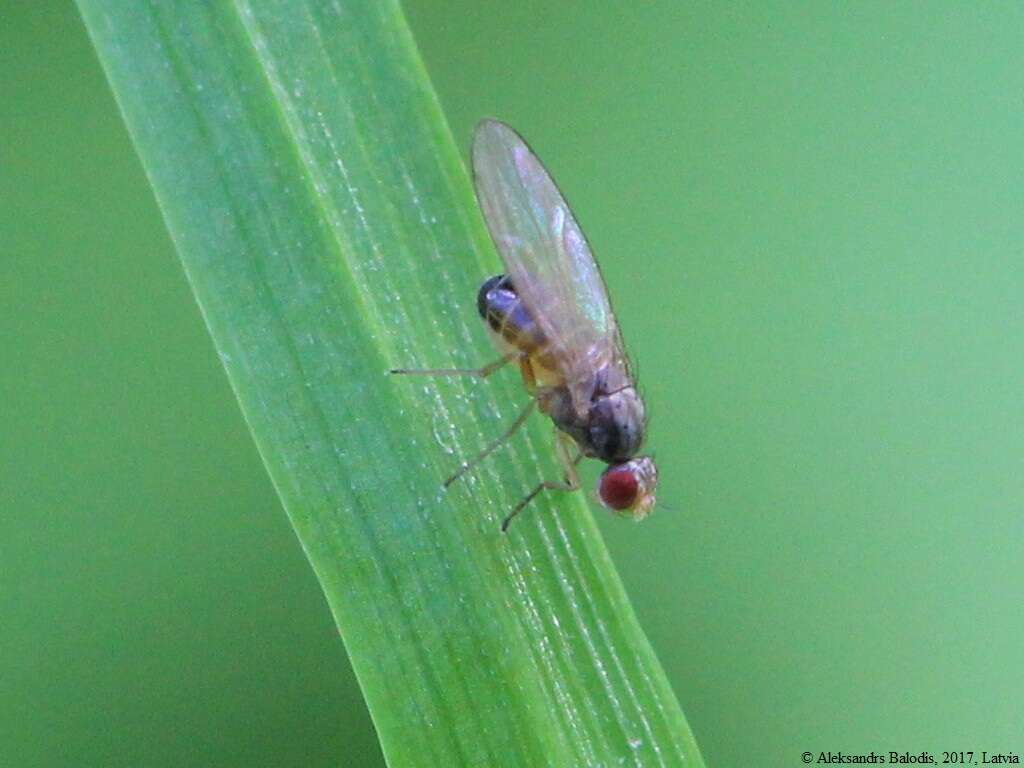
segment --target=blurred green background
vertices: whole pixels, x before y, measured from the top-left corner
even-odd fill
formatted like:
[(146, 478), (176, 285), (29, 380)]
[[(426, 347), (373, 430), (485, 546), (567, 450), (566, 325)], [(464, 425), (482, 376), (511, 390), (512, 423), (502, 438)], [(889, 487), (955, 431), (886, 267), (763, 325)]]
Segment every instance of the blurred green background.
[[(600, 517), (612, 553), (711, 766), (799, 765), (801, 751), (1024, 750), (1024, 569), (1024, 311), (1024, 6), (1006, 3), (655, 3), (631, 9), (588, 3), (406, 0), (407, 14), (454, 131), (464, 147), (479, 116), (497, 115), (521, 129), (560, 180), (598, 252), (653, 411), (652, 442), (662, 468), (661, 511), (640, 527)], [(380, 766), (373, 730), (323, 598), (259, 462), (76, 11), (68, 2), (9, 3), (0, 14), (0, 213), (3, 430), (0, 434), (0, 766)]]

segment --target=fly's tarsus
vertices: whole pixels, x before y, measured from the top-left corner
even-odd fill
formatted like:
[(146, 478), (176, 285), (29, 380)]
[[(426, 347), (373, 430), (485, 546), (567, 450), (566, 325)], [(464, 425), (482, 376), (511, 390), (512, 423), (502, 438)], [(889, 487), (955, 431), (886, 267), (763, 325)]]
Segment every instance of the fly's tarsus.
[(538, 495), (545, 490), (558, 490), (572, 492), (580, 488), (579, 479), (574, 467), (582, 460), (583, 456), (580, 452), (569, 467), (564, 482), (542, 481), (523, 498), (503, 520), (501, 524), (501, 531), (505, 533), (513, 519)]
[(464, 462), (459, 469), (443, 482), (446, 489), (469, 470), (477, 465), (497, 449), (507, 442), (523, 425), (536, 406), (536, 400), (532, 399), (523, 409), (506, 431), (494, 440), (468, 462)]
[(479, 368), (463, 369), (458, 368), (436, 369), (418, 369), (400, 368), (390, 369), (388, 374), (397, 375), (417, 375), (442, 377), (471, 376), (479, 378), (486, 378), (511, 361), (522, 355), (517, 351), (505, 355), (498, 359)]

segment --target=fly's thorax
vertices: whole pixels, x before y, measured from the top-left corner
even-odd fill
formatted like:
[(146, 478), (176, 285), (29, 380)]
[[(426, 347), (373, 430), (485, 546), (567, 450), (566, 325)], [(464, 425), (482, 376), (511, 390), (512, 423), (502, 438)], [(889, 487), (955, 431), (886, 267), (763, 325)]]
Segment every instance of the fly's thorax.
[[(581, 413), (577, 410), (573, 389), (565, 385), (548, 388), (538, 395), (539, 408), (552, 418), (558, 428), (572, 437), (584, 455), (613, 464), (625, 462), (637, 455), (644, 441), (646, 420), (644, 404), (634, 386), (616, 372), (608, 372), (602, 369), (594, 376), (594, 386), (588, 411)], [(604, 387), (611, 382), (622, 386), (610, 391)]]
[(588, 415), (587, 440), (594, 456), (608, 463), (617, 463), (625, 461), (637, 455), (644, 441), (646, 421), (644, 404), (633, 385), (610, 393), (596, 396), (593, 401)]

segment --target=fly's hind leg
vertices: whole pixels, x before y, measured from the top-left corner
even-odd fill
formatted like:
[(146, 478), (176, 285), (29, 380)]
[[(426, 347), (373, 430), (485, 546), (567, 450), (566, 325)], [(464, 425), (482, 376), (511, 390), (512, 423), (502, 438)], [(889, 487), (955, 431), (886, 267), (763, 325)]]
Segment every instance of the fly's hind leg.
[[(449, 377), (456, 376), (472, 376), (484, 379), (513, 360), (519, 360), (524, 376), (532, 395), (534, 390), (528, 385), (532, 380), (532, 374), (527, 357), (521, 351), (515, 350), (507, 353), (498, 359), (480, 368), (472, 369), (391, 369), (390, 374)], [(446, 489), (454, 482), (504, 444), (519, 430), (537, 405), (536, 399), (532, 398), (505, 432), (486, 446), (482, 451), (468, 461), (463, 463), (454, 473), (445, 480), (443, 485)]]
[[(544, 490), (577, 491), (580, 487), (579, 476), (576, 468), (584, 455), (579, 451), (571, 437), (556, 429), (556, 439), (555, 444), (556, 454), (564, 471), (564, 482), (543, 481), (531, 490), (513, 509), (504, 519), (501, 524), (501, 532), (506, 532), (512, 520), (538, 495)], [(575, 448), (576, 454), (574, 458), (570, 456)]]
[(521, 356), (520, 351), (513, 351), (492, 362), (479, 368), (464, 369), (458, 368), (436, 369), (408, 369), (404, 368), (390, 369), (388, 373), (396, 375), (418, 375), (443, 377), (462, 376), (473, 376), (479, 378), (486, 378), (505, 365)]

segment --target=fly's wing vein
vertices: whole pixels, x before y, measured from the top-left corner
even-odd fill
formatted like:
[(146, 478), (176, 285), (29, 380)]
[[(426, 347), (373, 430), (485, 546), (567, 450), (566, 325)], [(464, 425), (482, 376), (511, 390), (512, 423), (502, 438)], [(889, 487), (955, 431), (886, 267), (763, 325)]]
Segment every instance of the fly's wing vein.
[(588, 409), (595, 368), (607, 365), (618, 366), (627, 379), (629, 365), (602, 277), (584, 236), (566, 202), (542, 164), (519, 135), (505, 124), (488, 119), (477, 126), (472, 153), (476, 192), (487, 226), (521, 300), (546, 336), (556, 356), (578, 412), (583, 413)]

